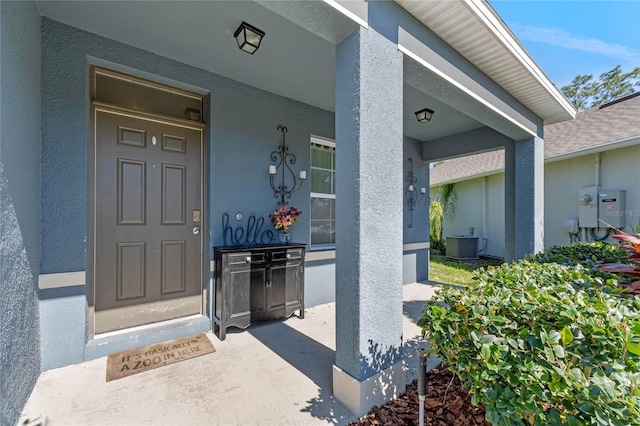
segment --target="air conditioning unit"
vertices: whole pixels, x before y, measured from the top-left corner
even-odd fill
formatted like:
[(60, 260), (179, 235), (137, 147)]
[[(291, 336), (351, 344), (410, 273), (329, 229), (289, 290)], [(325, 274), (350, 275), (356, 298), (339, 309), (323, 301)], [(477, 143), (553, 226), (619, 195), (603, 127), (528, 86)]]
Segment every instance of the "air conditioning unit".
[(458, 260), (465, 260), (478, 259), (478, 237), (474, 237), (469, 235), (455, 235), (446, 237), (446, 257)]

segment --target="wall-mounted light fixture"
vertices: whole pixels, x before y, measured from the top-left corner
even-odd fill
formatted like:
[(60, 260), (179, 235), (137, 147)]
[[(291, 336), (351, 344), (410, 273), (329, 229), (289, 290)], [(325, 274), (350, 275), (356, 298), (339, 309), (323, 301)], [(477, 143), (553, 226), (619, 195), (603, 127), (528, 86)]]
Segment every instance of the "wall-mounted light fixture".
[(265, 34), (264, 32), (243, 21), (242, 23), (235, 32), (234, 35), (237, 41), (239, 48), (247, 53), (252, 54), (259, 48), (261, 41)]
[[(288, 130), (285, 126), (278, 125), (277, 130), (282, 131), (282, 142), (277, 151), (271, 152), (271, 160), (278, 163), (269, 165), (268, 171), (270, 178), (270, 185), (274, 192), (274, 198), (280, 198), (278, 204), (283, 206), (287, 204), (292, 194), (301, 188), (303, 182), (306, 178), (306, 170), (299, 171), (298, 180), (290, 166), (296, 163), (296, 156), (288, 152), (288, 148), (285, 143), (285, 135)], [(278, 174), (278, 169), (280, 169), (281, 179), (278, 186), (275, 181)], [(287, 181), (292, 183), (290, 186), (286, 184)]]
[(427, 108), (426, 108), (416, 112), (415, 113), (418, 121), (422, 123), (430, 121), (434, 112), (434, 111)]
[(410, 214), (410, 223), (408, 224), (408, 228), (412, 228), (413, 224), (413, 212), (417, 203), (418, 203), (422, 200), (426, 193), (426, 188), (424, 187), (420, 188), (419, 195), (416, 187), (417, 179), (413, 171), (413, 162), (412, 158), (408, 158), (410, 167), (409, 171), (406, 176), (405, 180), (408, 184), (405, 193), (405, 197)]

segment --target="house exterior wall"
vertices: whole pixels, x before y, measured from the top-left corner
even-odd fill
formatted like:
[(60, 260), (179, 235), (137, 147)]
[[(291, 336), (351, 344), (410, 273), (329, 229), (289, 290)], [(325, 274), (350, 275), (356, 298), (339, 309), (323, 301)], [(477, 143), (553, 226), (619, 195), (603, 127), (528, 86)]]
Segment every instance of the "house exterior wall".
[[(482, 235), (486, 240), (486, 248), (480, 255), (504, 258), (504, 245), (505, 237), (504, 214), (505, 209), (504, 190), (504, 173), (484, 177), (487, 190), (486, 202), (488, 231)], [(481, 249), (484, 243), (485, 242), (481, 242)]]
[[(595, 185), (595, 153), (571, 159), (546, 164), (546, 178), (554, 183), (546, 184), (545, 201), (547, 208), (545, 234), (545, 245), (549, 246), (558, 245), (567, 245), (569, 241), (569, 236), (562, 228), (565, 219), (578, 217), (578, 190), (583, 187)], [(640, 168), (637, 163), (640, 156), (640, 138), (637, 145), (608, 151), (600, 153), (600, 185), (602, 190), (617, 189), (626, 190), (626, 226), (624, 231), (630, 233), (637, 229), (640, 222)], [(606, 216), (599, 218), (606, 221)]]
[[(294, 169), (310, 170), (310, 135), (335, 139), (334, 113), (245, 85), (236, 81), (77, 29), (42, 17), (42, 202), (42, 242), (40, 272), (44, 278), (55, 276), (68, 283), (46, 291), (40, 305), (47, 320), (43, 325), (43, 369), (54, 368), (102, 355), (102, 350), (89, 341), (86, 295), (88, 256), (91, 240), (89, 225), (90, 199), (90, 134), (89, 64), (95, 64), (200, 92), (208, 96), (206, 151), (208, 194), (207, 262), (212, 259), (212, 246), (230, 244), (224, 237), (222, 218), (228, 212), (233, 227), (245, 227), (249, 216), (264, 217), (269, 228), (268, 216), (277, 206), (267, 175), (271, 152), (277, 149), (283, 135), (275, 128), (280, 124), (287, 126), (286, 144), (297, 159)], [(305, 275), (305, 303), (307, 307), (335, 300), (335, 253), (327, 256), (308, 256)], [(309, 244), (310, 195), (308, 182), (292, 196), (289, 205), (303, 210), (303, 215), (291, 230), (292, 241)], [(426, 278), (428, 248), (408, 250), (404, 257), (405, 283)], [(416, 227), (404, 235), (405, 241), (426, 243), (429, 238), (420, 232), (426, 227)], [(403, 148), (416, 159), (420, 158), (418, 141), (406, 139)], [(418, 161), (413, 169), (424, 177), (428, 173), (426, 164)], [(428, 220), (423, 212), (414, 217), (414, 223)], [(239, 222), (233, 219), (238, 211), (246, 218)], [(72, 344), (60, 345), (61, 335)], [(422, 185), (428, 186), (428, 176)]]
[(2, 54), (1, 73), (0, 186), (0, 407), (0, 425), (15, 425), (40, 372), (40, 338), (37, 290), (40, 244), (39, 226), (40, 144), (40, 18), (34, 2), (1, 2), (1, 48)]
[(570, 244), (569, 236), (563, 229), (563, 223), (567, 218), (578, 218), (578, 189), (581, 187), (594, 185), (595, 174), (594, 169), (594, 155), (589, 155), (552, 163), (545, 164), (545, 173), (550, 182), (545, 187), (546, 216), (545, 227), (545, 246), (551, 246), (558, 245), (562, 246)]
[(626, 198), (626, 231), (631, 233), (633, 228), (640, 234), (640, 169), (639, 165), (640, 153), (640, 138), (638, 144), (627, 151), (618, 150), (606, 152), (601, 155), (601, 172), (606, 179), (601, 180), (604, 189), (627, 189)]
[(482, 186), (482, 179), (478, 182), (461, 182), (456, 185), (457, 196), (456, 213), (454, 220), (450, 221), (446, 220), (444, 224), (451, 223), (442, 234), (445, 239), (447, 235), (463, 234), (469, 234), (469, 227), (475, 227), (474, 235), (480, 237), (480, 234), (484, 234), (482, 227), (482, 199), (483, 195)]
[[(271, 162), (269, 156), (282, 140), (275, 127), (280, 123), (288, 127), (287, 144), (297, 157), (297, 167), (309, 170), (309, 138), (312, 134), (330, 138), (334, 137), (333, 113), (316, 108), (247, 86), (229, 79), (210, 73), (43, 18), (43, 81), (42, 252), (41, 273), (57, 273), (85, 270), (88, 247), (89, 173), (89, 63), (112, 64), (122, 69), (127, 67), (197, 88), (209, 94), (209, 122), (208, 147), (210, 204), (209, 209), (211, 246), (223, 244), (222, 214), (242, 212), (245, 217), (253, 214), (265, 217), (278, 206), (268, 183), (267, 167)], [(305, 214), (292, 230), (292, 240), (308, 243), (309, 215)], [(310, 202), (307, 183), (304, 189), (294, 194), (289, 204), (308, 212)], [(252, 197), (237, 197), (250, 190)]]
[[(481, 250), (480, 255), (496, 257), (503, 257), (504, 253), (504, 173), (498, 174), (455, 183), (457, 193), (456, 216), (451, 220), (445, 218), (443, 226), (443, 238), (446, 242), (446, 236), (459, 235), (469, 235), (469, 228), (474, 227), (474, 236), (478, 237), (478, 249)], [(440, 186), (431, 188), (431, 199), (436, 200), (440, 190)]]
[[(276, 125), (281, 124), (288, 126), (287, 144), (298, 159), (296, 164), (302, 169), (309, 170), (310, 134), (334, 138), (333, 113), (253, 88), (231, 80), (43, 18), (42, 177), (42, 274), (66, 274), (77, 271), (86, 271), (90, 240), (88, 222), (90, 203), (89, 180), (90, 133), (89, 112), (89, 64), (114, 65), (122, 70), (135, 69), (196, 88), (209, 95), (209, 129), (206, 146), (208, 168), (209, 236), (206, 246), (223, 245), (222, 216), (225, 212), (233, 216), (240, 211), (246, 219), (251, 215), (265, 218), (278, 206), (268, 183), (267, 167), (271, 162), (269, 155), (281, 141)], [(50, 289), (41, 304), (49, 325), (43, 332), (43, 368), (47, 369), (81, 361), (91, 354), (100, 355), (100, 351), (84, 350), (88, 338), (86, 291), (86, 281), (78, 286)], [(293, 240), (308, 243), (310, 192), (306, 189), (294, 194), (290, 203), (306, 212), (292, 230)], [(62, 335), (68, 343), (63, 347), (58, 343)], [(210, 261), (212, 254), (210, 250), (204, 258)], [(309, 289), (311, 295), (319, 292)], [(306, 273), (313, 275), (311, 267)]]
[(406, 177), (409, 170), (408, 158), (413, 158), (413, 171), (417, 180), (416, 186), (418, 191), (423, 187), (427, 189), (427, 194), (416, 205), (413, 212), (413, 228), (408, 227), (411, 213), (408, 209), (406, 199), (403, 202), (404, 221), (403, 230), (403, 239), (405, 246), (403, 261), (403, 284), (427, 280), (430, 254), (429, 241), (429, 191), (429, 163), (422, 161), (422, 142), (408, 137), (404, 137), (403, 145), (404, 155), (403, 161), (404, 175), (403, 190), (406, 190), (408, 184)]
[[(544, 246), (564, 246), (570, 244), (569, 234), (563, 230), (564, 220), (578, 217), (578, 192), (580, 188), (595, 185), (595, 153), (563, 160), (545, 163), (545, 213)], [(486, 177), (474, 178), (456, 183), (458, 195), (457, 217), (452, 221), (445, 220), (443, 236), (468, 232), (468, 226), (481, 221), (481, 208), (471, 209), (470, 206), (481, 205), (478, 200), (482, 193), (485, 178), (488, 186), (488, 198), (487, 211), (489, 227), (487, 249), (482, 254), (503, 257), (504, 253), (504, 173), (500, 172)], [(600, 185), (602, 189), (619, 189), (626, 190), (626, 226), (624, 231), (630, 233), (637, 229), (640, 224), (640, 169), (637, 163), (640, 156), (640, 139), (637, 145), (607, 151), (600, 153)], [(437, 195), (439, 187), (430, 188), (432, 199)], [(476, 226), (476, 234), (481, 238), (480, 228)], [(609, 242), (615, 241), (609, 238)]]

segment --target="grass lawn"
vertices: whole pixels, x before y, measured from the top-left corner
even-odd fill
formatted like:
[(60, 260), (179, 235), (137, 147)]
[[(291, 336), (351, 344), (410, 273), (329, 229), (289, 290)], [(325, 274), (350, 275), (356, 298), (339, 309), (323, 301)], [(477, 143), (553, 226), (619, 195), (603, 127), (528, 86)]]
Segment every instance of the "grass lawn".
[(490, 260), (486, 261), (474, 261), (471, 263), (467, 263), (445, 258), (441, 256), (431, 256), (430, 261), (430, 274), (429, 279), (436, 282), (460, 285), (466, 286), (472, 283), (472, 271), (488, 265), (497, 265), (502, 262)]

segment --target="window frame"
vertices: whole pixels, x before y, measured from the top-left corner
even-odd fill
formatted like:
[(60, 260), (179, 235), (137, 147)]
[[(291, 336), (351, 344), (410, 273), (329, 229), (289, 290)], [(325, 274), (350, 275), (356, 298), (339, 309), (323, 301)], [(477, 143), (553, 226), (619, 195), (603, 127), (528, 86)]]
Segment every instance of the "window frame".
[[(311, 234), (312, 224), (311, 202), (313, 198), (319, 198), (336, 200), (335, 189), (335, 175), (336, 171), (335, 164), (335, 158), (334, 160), (333, 169), (329, 169), (334, 173), (334, 179), (332, 183), (333, 194), (320, 192), (310, 192), (310, 209), (309, 246), (311, 251), (331, 250), (335, 250), (335, 243), (325, 244), (312, 244)], [(310, 151), (313, 144), (328, 146), (334, 149), (334, 156), (335, 154), (336, 144), (334, 140), (314, 135), (311, 135), (310, 140)], [(310, 152), (310, 174), (313, 175), (312, 170), (315, 169), (323, 169), (321, 168), (316, 168), (312, 167), (311, 154)], [(329, 170), (328, 168), (323, 170)]]

